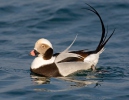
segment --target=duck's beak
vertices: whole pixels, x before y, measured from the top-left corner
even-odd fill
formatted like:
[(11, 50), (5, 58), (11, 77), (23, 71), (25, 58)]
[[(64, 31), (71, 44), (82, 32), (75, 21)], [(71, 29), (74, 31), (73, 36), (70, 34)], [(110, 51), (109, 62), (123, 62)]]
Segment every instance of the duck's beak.
[(30, 54), (32, 56), (38, 56), (40, 53), (36, 50), (35, 49), (31, 51)]
[(31, 56), (36, 56), (35, 51), (36, 50), (32, 50), (30, 53)]

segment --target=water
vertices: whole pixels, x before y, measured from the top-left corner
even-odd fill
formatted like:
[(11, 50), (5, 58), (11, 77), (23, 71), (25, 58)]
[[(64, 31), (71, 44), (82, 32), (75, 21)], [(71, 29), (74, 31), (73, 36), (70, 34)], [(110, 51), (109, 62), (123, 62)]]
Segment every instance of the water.
[[(129, 4), (128, 0), (107, 1), (91, 0), (93, 1), (85, 0), (55, 0), (57, 1), (51, 0), (1, 0), (0, 3), (0, 65), (0, 100), (61, 100), (99, 100), (129, 100), (129, 61), (129, 45), (128, 47), (129, 39)], [(29, 52), (33, 49), (34, 44), (38, 39), (43, 37), (49, 39), (52, 43), (54, 48), (54, 52), (60, 52), (66, 48), (71, 42), (78, 33), (78, 37), (75, 43), (71, 49), (75, 50), (87, 48), (86, 49), (94, 50), (96, 47), (99, 41), (101, 33), (101, 28), (100, 23), (98, 17), (94, 14), (88, 11), (80, 8), (86, 7), (85, 2), (93, 6), (100, 14), (106, 26), (108, 25), (108, 28), (110, 33), (116, 28), (115, 34), (106, 46), (106, 50), (101, 55), (97, 68), (98, 72), (84, 71), (66, 78), (47, 78), (34, 76), (30, 74), (30, 65), (34, 57), (29, 56)]]

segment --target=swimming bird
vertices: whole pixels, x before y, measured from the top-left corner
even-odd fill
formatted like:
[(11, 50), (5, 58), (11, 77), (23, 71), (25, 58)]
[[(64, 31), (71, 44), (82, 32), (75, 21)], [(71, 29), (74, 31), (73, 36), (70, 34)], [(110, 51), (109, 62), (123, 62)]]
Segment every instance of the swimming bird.
[(94, 70), (96, 65), (98, 62), (100, 54), (104, 51), (104, 47), (110, 38), (111, 38), (115, 31), (115, 28), (113, 31), (107, 38), (108, 32), (105, 31), (105, 27), (102, 19), (98, 12), (91, 6), (88, 3), (89, 8), (84, 8), (82, 9), (86, 9), (92, 12), (97, 15), (101, 23), (102, 29), (102, 33), (100, 41), (96, 49), (91, 51), (82, 50), (72, 51), (69, 50), (71, 46), (72, 46), (75, 41), (77, 37), (77, 35), (71, 44), (70, 46), (69, 46), (63, 51), (59, 53), (53, 53), (53, 47), (50, 41), (44, 38), (39, 39), (35, 44), (34, 49), (29, 53), (33, 56), (37, 56), (36, 57), (33, 61), (31, 65), (31, 72), (35, 73), (35, 74), (47, 77), (64, 77), (74, 73), (81, 70), (85, 70), (92, 69)]

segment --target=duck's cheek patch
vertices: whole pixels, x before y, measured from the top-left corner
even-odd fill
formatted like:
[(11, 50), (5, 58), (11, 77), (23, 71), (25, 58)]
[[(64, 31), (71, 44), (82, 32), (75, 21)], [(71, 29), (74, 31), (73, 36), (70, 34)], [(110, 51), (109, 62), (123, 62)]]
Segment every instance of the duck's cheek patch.
[(43, 58), (46, 60), (52, 59), (51, 58), (53, 55), (53, 50), (54, 49), (50, 48), (47, 50), (46, 51), (44, 54)]

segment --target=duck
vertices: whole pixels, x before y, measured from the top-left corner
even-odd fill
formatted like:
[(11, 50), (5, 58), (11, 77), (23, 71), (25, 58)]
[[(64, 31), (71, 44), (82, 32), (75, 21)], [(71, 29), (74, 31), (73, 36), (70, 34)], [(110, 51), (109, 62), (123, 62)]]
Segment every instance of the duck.
[(70, 75), (79, 71), (93, 69), (91, 70), (95, 70), (96, 68), (97, 62), (98, 64), (100, 54), (106, 49), (104, 48), (109, 39), (111, 38), (115, 31), (115, 28), (113, 31), (108, 37), (108, 30), (106, 33), (105, 28), (105, 27), (102, 19), (98, 12), (93, 7), (88, 4), (87, 4), (89, 8), (82, 8), (90, 11), (97, 15), (100, 21), (102, 29), (102, 33), (101, 38), (97, 47), (95, 50), (89, 50), (85, 49), (81, 50), (77, 50), (71, 51), (69, 50), (75, 41), (76, 41), (77, 35), (76, 36), (71, 44), (63, 51), (59, 53), (54, 53), (54, 50), (52, 44), (48, 39), (42, 38), (36, 41), (34, 48), (30, 53), (31, 56), (35, 56), (35, 59), (32, 61), (30, 69), (32, 73), (36, 74), (37, 75), (48, 77), (65, 77)]

